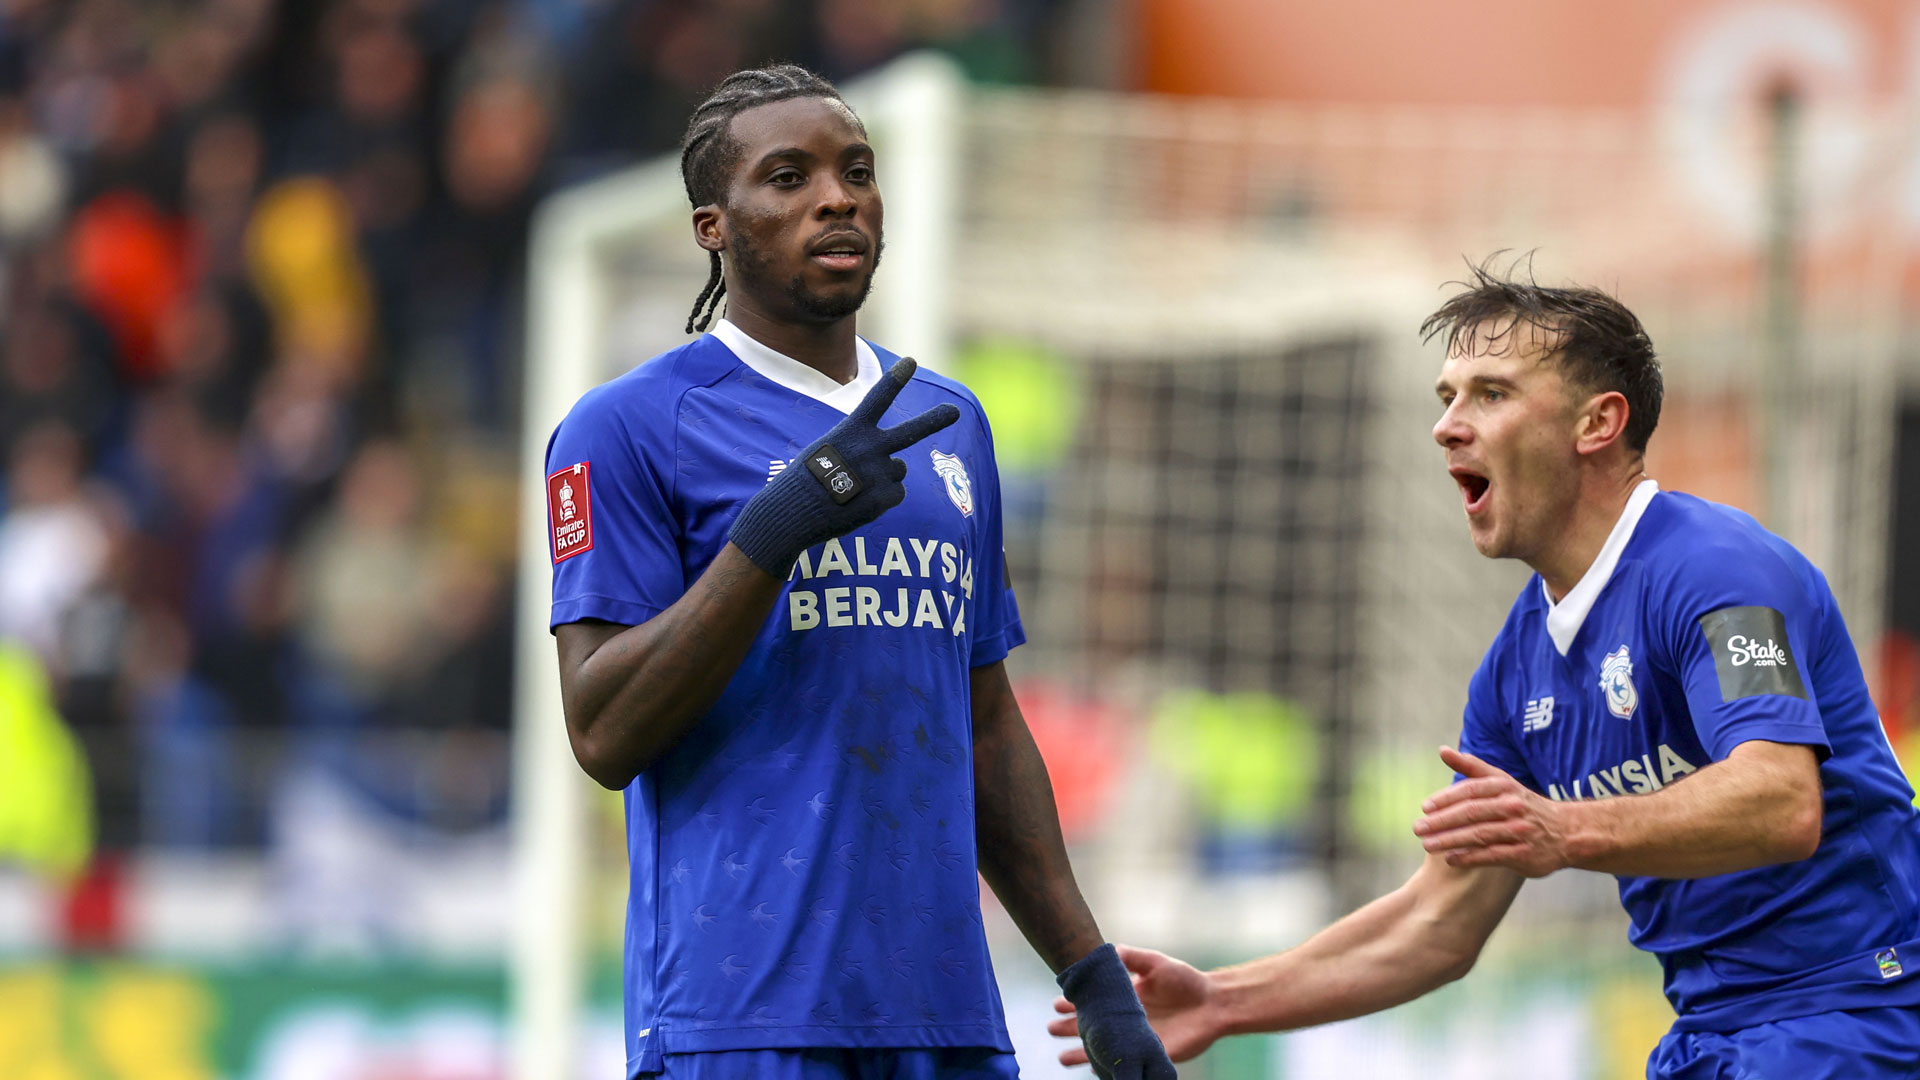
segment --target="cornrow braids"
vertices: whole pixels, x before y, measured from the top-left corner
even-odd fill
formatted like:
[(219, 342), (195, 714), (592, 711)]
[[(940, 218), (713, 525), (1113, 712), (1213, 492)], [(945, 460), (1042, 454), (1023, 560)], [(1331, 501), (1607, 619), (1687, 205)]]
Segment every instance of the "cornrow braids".
[[(740, 71), (726, 77), (692, 113), (681, 147), (681, 174), (692, 208), (722, 202), (740, 148), (730, 135), (731, 121), (742, 112), (759, 106), (799, 98), (825, 98), (846, 105), (833, 83), (797, 64), (776, 64), (767, 67)], [(687, 334), (706, 330), (726, 293), (720, 253), (709, 251), (710, 273), (685, 326)]]

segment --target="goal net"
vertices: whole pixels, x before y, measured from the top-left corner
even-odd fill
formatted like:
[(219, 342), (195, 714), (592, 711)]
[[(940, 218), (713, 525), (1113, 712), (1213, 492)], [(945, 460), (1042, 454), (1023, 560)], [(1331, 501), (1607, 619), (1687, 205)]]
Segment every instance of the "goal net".
[[(1648, 470), (1664, 485), (1756, 510), (1828, 573), (1864, 658), (1878, 639), (1884, 590), (1899, 256), (1893, 231), (1875, 225), (1911, 139), (1895, 118), (1847, 117), (1857, 169), (1839, 180), (1790, 156), (1775, 168), (1765, 116), (1724, 126), (1706, 181), (1686, 123), (1614, 112), (1339, 108), (967, 86), (943, 60), (913, 56), (848, 89), (876, 144), (888, 210), (888, 257), (860, 326), (868, 337), (968, 381), (983, 399), (1002, 449), (1009, 563), (1030, 641), (1008, 661), (1055, 776), (1083, 884), (1109, 936), (1221, 961), (1281, 946), (1403, 877), (1419, 855), (1407, 829), (1422, 796), (1448, 779), (1432, 748), (1456, 738), (1467, 681), (1527, 572), (1474, 554), (1431, 432), (1440, 348), (1415, 332), (1468, 259), (1529, 251), (1538, 280), (1605, 286), (1642, 315), (1663, 358), (1669, 394)], [(676, 161), (664, 160), (550, 199), (534, 235), (524, 454), (515, 814), (519, 857), (515, 981), (519, 1076), (549, 1077), (564, 1060), (594, 929), (592, 875), (623, 875), (618, 846), (590, 851), (586, 789), (565, 742), (550, 634), (542, 467), (545, 438), (580, 392), (675, 344), (708, 267), (692, 240)], [(1630, 953), (1610, 881), (1562, 874), (1525, 894), (1497, 944), (1603, 975)], [(1618, 998), (1603, 977), (1545, 995), (1566, 1004), (1562, 1061), (1642, 1056), (1663, 1025), (1655, 973), (1633, 967), (1640, 997)], [(1503, 1031), (1458, 1023), (1470, 994), (1537, 995), (1521, 959), (1511, 980), (1494, 976), (1356, 1037), (1459, 1052), (1461, 1037), (1497, 1046)], [(1265, 1044), (1244, 1068), (1307, 1076), (1338, 1035)], [(1782, 206), (1772, 251), (1794, 251), (1793, 306), (1768, 272), (1768, 205)], [(1796, 198), (1768, 203), (1770, 167)], [(1022, 1043), (1023, 1067), (1045, 1076), (1046, 1058)]]

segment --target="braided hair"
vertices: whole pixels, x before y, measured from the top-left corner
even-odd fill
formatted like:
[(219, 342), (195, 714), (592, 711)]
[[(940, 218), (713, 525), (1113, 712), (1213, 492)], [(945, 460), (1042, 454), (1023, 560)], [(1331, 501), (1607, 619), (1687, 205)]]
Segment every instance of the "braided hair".
[[(681, 173), (691, 205), (696, 208), (722, 201), (741, 148), (730, 135), (731, 121), (742, 112), (763, 105), (798, 98), (826, 98), (846, 106), (838, 90), (826, 79), (795, 64), (780, 64), (740, 71), (726, 77), (694, 111), (682, 142)], [(710, 276), (687, 321), (686, 332), (705, 331), (725, 294), (721, 255), (710, 250)]]

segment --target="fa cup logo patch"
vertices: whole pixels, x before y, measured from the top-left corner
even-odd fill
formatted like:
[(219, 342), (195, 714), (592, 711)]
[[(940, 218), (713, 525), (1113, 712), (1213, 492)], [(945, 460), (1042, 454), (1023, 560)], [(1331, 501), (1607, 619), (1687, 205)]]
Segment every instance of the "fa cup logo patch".
[(589, 463), (581, 462), (555, 472), (547, 478), (547, 491), (552, 558), (554, 564), (593, 548)]
[(933, 449), (930, 453), (934, 468), (944, 481), (948, 497), (964, 516), (971, 516), (974, 506), (970, 478), (960, 458), (956, 455), (945, 454)]
[(1609, 711), (1619, 718), (1630, 719), (1637, 706), (1637, 692), (1632, 681), (1632, 663), (1627, 646), (1623, 644), (1618, 650), (1606, 656), (1603, 662), (1599, 683), (1605, 694)]

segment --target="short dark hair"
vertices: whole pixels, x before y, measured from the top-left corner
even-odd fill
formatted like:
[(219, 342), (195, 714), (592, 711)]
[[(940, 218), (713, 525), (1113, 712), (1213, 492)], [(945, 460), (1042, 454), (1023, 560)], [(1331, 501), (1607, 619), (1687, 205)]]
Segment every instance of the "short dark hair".
[[(825, 78), (795, 64), (778, 64), (740, 71), (726, 77), (692, 113), (681, 147), (681, 174), (692, 208), (722, 202), (741, 148), (731, 135), (731, 123), (740, 113), (759, 106), (799, 98), (825, 98), (846, 105), (837, 88)], [(710, 251), (710, 277), (686, 324), (686, 333), (705, 330), (725, 293), (720, 253)]]
[(1630, 450), (1643, 453), (1658, 422), (1663, 396), (1662, 371), (1652, 343), (1639, 319), (1617, 299), (1596, 287), (1543, 287), (1533, 280), (1529, 266), (1525, 280), (1519, 280), (1519, 260), (1503, 276), (1491, 269), (1500, 252), (1478, 265), (1469, 264), (1472, 280), (1452, 283), (1463, 287), (1420, 325), (1423, 342), (1443, 333), (1450, 353), (1461, 349), (1486, 327), (1495, 342), (1509, 337), (1524, 324), (1554, 336), (1551, 355), (1571, 383), (1594, 392), (1618, 391), (1630, 407), (1624, 438)]

